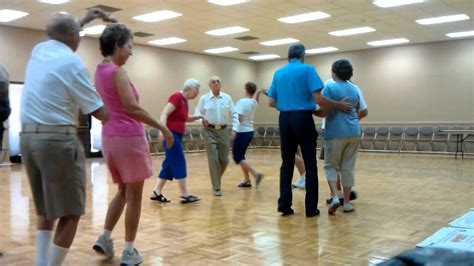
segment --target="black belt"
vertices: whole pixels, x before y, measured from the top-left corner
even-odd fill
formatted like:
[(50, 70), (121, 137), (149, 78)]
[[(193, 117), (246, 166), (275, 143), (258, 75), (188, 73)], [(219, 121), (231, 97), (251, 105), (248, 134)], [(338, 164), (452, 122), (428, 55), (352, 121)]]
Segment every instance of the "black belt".
[(208, 127), (214, 129), (219, 130), (224, 129), (228, 126), (226, 125), (217, 125), (209, 124)]

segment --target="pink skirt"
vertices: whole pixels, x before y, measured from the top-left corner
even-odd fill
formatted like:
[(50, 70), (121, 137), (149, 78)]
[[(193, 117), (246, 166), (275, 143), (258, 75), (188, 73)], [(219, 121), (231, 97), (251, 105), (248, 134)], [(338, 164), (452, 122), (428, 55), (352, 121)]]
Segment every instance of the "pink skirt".
[(126, 137), (122, 136), (102, 136), (102, 142), (103, 154), (106, 161), (114, 183), (131, 183), (145, 180), (153, 175), (153, 172), (151, 158), (148, 143), (145, 136), (130, 136)]

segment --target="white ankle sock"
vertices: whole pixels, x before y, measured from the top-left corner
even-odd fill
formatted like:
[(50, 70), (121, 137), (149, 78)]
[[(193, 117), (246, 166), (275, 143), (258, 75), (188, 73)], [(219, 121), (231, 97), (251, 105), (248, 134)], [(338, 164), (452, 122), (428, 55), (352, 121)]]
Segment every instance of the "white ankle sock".
[(132, 252), (133, 250), (133, 243), (134, 243), (133, 241), (129, 242), (125, 241), (127, 242), (125, 242), (124, 251)]
[(48, 262), (48, 266), (55, 266), (62, 265), (69, 250), (68, 248), (64, 248), (56, 245), (53, 243), (51, 250), (50, 256)]
[(44, 230), (38, 230), (36, 233), (36, 265), (39, 266), (43, 266), (47, 265), (49, 254), (49, 250), (51, 245), (52, 231)]
[(342, 191), (338, 191), (337, 190), (336, 195), (338, 198), (343, 198), (343, 194)]
[(105, 229), (103, 229), (103, 233), (102, 234), (106, 239), (110, 239), (111, 237), (111, 235), (112, 231)]
[(159, 188), (155, 188), (154, 191), (157, 195), (160, 195), (161, 194), (161, 190)]

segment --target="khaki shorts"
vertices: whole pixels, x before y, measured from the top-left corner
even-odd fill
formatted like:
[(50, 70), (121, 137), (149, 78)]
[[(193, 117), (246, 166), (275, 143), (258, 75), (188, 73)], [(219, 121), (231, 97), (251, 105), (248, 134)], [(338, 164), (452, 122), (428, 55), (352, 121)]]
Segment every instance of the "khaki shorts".
[(45, 217), (50, 220), (70, 215), (83, 215), (85, 211), (85, 189), (86, 185), (85, 162), (84, 150), (76, 134), (52, 133), (38, 133), (22, 132), (20, 136), (20, 142), (22, 157), (28, 176), (37, 214)]
[(342, 138), (330, 139), (324, 139), (324, 155), (325, 159), (324, 163), (324, 167), (326, 175), (328, 181), (337, 181), (337, 173), (339, 172), (341, 176), (341, 181), (342, 185), (346, 187), (350, 187), (355, 185), (355, 173), (354, 175), (356, 158), (360, 140), (359, 136), (355, 137)]

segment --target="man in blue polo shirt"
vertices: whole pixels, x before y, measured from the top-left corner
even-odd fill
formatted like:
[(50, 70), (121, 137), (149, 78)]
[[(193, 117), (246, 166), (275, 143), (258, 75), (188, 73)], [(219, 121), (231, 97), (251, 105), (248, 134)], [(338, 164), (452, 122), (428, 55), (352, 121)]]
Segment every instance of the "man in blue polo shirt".
[(280, 197), (278, 201), (278, 210), (283, 216), (293, 214), (292, 203), (292, 192), (291, 183), (293, 175), (295, 156), (298, 144), (300, 146), (306, 170), (306, 195), (305, 202), (306, 216), (311, 217), (319, 215), (318, 205), (318, 178), (316, 160), (316, 142), (318, 134), (315, 128), (312, 112), (316, 107), (316, 102), (325, 108), (330, 109), (336, 108), (344, 111), (351, 110), (350, 105), (343, 100), (339, 102), (332, 101), (321, 96), (321, 91), (324, 86), (313, 66), (304, 63), (305, 47), (301, 43), (289, 47), (288, 57), (289, 63), (275, 72), (271, 86), (268, 91), (269, 105), (280, 111), (279, 119), (280, 141), (282, 164), (280, 170)]

